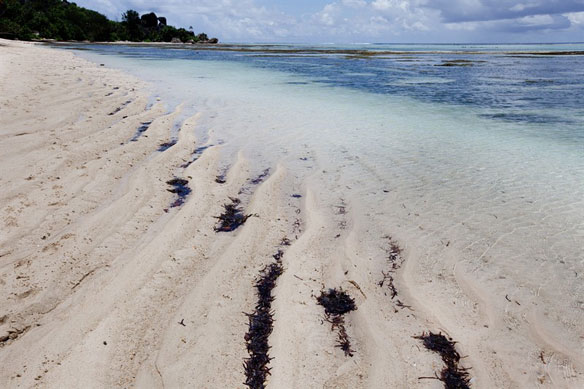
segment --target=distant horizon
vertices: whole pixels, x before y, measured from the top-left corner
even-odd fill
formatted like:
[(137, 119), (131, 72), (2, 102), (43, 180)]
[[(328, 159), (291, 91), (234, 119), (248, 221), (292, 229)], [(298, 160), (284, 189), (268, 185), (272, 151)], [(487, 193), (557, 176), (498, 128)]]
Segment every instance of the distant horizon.
[(288, 42), (264, 41), (224, 41), (219, 44), (253, 44), (276, 45), (473, 45), (477, 46), (502, 45), (557, 45), (580, 44), (584, 44), (584, 41), (546, 42), (312, 42), (292, 41)]

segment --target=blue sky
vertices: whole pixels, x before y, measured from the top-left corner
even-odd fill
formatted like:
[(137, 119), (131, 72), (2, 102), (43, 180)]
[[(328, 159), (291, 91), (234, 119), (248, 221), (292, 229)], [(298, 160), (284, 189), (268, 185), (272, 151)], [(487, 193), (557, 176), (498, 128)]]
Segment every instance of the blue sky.
[(115, 20), (127, 9), (134, 9), (141, 13), (153, 11), (160, 16), (166, 16), (170, 24), (183, 27), (193, 26), (196, 32), (205, 32), (225, 42), (279, 42), (342, 43), (380, 42), (410, 43), (423, 42), (461, 43), (472, 42), (482, 43), (507, 42), (584, 42), (584, 0), (524, 0), (520, 1), (498, 0), (292, 0), (165, 0), (154, 1), (134, 0), (76, 0), (78, 5), (96, 10)]

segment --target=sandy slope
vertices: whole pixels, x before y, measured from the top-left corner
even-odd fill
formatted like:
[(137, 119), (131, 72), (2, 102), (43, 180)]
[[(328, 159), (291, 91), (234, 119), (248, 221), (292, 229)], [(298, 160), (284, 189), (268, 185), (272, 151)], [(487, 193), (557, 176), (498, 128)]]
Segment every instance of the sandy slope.
[[(538, 365), (527, 374), (508, 367), (509, 359), (479, 350), (489, 339), (473, 338), (473, 332), (458, 329), (456, 317), (446, 322), (442, 313), (423, 298), (437, 295), (416, 290), (417, 265), (415, 248), (405, 247), (402, 256), (408, 265), (395, 275), (401, 301), (413, 308), (399, 308), (379, 284), (381, 271), (388, 269), (386, 247), (366, 247), (362, 243), (369, 232), (366, 223), (325, 203), (307, 184), (295, 182), (283, 165), (274, 166), (267, 180), (251, 185), (247, 161), (241, 154), (228, 171), (226, 184), (217, 184), (219, 146), (212, 147), (186, 169), (180, 168), (198, 145), (193, 133), (198, 117), (188, 118), (181, 127), (177, 145), (164, 152), (157, 152), (158, 145), (167, 141), (180, 107), (169, 114), (161, 103), (150, 105), (141, 82), (124, 74), (89, 63), (67, 52), (2, 41), (0, 61), (0, 219), (2, 223), (0, 239), (0, 387), (87, 388), (135, 387), (146, 388), (241, 388), (245, 379), (242, 363), (247, 356), (244, 336), (249, 326), (244, 312), (252, 312), (256, 298), (253, 282), (278, 249), (284, 249), (284, 271), (274, 291), (274, 330), (270, 338), (272, 360), (269, 387), (276, 388), (443, 387), (441, 381), (418, 378), (432, 375), (443, 367), (440, 357), (424, 349), (414, 336), (428, 330), (444, 329), (465, 336), (458, 346), (465, 366), (472, 366), (473, 387), (577, 387), (582, 376), (570, 363), (564, 376)], [(356, 354), (351, 359), (335, 346), (336, 338), (314, 298), (323, 287), (342, 287), (356, 299), (358, 310), (347, 315), (347, 328)], [(215, 219), (230, 196), (236, 196), (243, 186), (251, 195), (242, 198), (247, 213), (256, 215), (234, 233), (214, 233)], [(166, 181), (176, 176), (189, 179), (192, 193), (182, 207), (168, 209), (176, 196), (168, 192)], [(455, 281), (467, 294), (452, 299), (456, 303), (484, 306), (470, 283), (460, 273)], [(153, 122), (138, 142), (128, 142), (141, 123)], [(292, 188), (304, 187), (302, 199), (290, 199)], [(279, 244), (285, 237), (291, 240), (290, 247)]]

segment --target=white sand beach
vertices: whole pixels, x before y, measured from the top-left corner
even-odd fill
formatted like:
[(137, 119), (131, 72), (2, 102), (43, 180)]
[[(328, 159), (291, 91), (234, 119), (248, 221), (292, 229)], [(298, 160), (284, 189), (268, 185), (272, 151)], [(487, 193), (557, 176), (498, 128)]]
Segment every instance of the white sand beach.
[[(258, 299), (254, 285), (263, 267), (274, 262), (273, 256), (281, 250), (283, 271), (272, 292), (273, 331), (270, 336), (268, 388), (442, 388), (443, 382), (431, 378), (445, 367), (441, 356), (426, 349), (417, 337), (429, 331), (452, 336), (473, 388), (584, 388), (583, 324), (566, 316), (565, 327), (557, 327), (542, 312), (552, 301), (518, 288), (508, 290), (508, 274), (477, 276), (460, 262), (462, 249), (456, 245), (457, 233), (451, 233), (439, 251), (416, 245), (403, 230), (376, 236), (377, 244), (369, 244), (370, 226), (349, 200), (339, 207), (321, 196), (313, 183), (299, 182), (284, 163), (271, 167), (270, 174), (254, 183), (248, 160), (242, 151), (226, 172), (225, 183), (218, 182), (220, 143), (210, 147), (184, 169), (201, 141), (194, 136), (199, 114), (187, 118), (180, 128), (176, 145), (163, 152), (156, 151), (169, 137), (175, 118), (182, 114), (180, 105), (168, 113), (166, 101), (150, 97), (145, 82), (126, 73), (82, 59), (70, 52), (0, 39), (0, 331), (0, 388), (243, 388), (246, 378), (243, 364), (247, 357), (248, 313), (253, 312)], [(347, 356), (338, 346), (338, 328), (332, 328), (315, 298), (328, 287), (340, 287), (354, 297), (357, 309), (343, 316), (354, 356)], [(247, 222), (235, 231), (218, 233), (214, 230), (229, 198), (241, 194), (241, 188), (248, 188), (241, 198)], [(186, 179), (191, 190), (181, 207), (169, 207), (177, 197), (166, 182), (174, 178)], [(145, 122), (149, 128), (136, 142), (130, 141)], [(392, 299), (391, 283), (399, 295)]]

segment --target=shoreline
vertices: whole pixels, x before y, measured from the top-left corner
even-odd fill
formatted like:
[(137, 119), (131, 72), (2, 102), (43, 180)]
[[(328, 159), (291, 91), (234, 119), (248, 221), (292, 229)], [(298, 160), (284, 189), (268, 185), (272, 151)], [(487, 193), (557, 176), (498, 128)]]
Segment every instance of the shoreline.
[[(440, 379), (419, 379), (450, 370), (468, 378), (472, 388), (567, 387), (583, 382), (581, 356), (544, 326), (540, 310), (523, 311), (525, 296), (510, 295), (496, 302), (458, 261), (459, 257), (448, 240), (442, 263), (425, 269), (423, 246), (392, 230), (378, 241), (380, 247), (363, 247), (370, 228), (351, 199), (329, 204), (319, 193), (316, 180), (299, 181), (282, 161), (255, 174), (241, 151), (227, 168), (221, 164), (222, 145), (202, 143), (194, 134), (203, 112), (182, 120), (184, 105), (168, 111), (162, 100), (151, 105), (145, 82), (120, 71), (94, 64), (66, 51), (0, 40), (0, 97), (1, 219), (5, 221), (0, 242), (0, 295), (6, 303), (0, 312), (0, 383), (4, 387), (188, 387), (241, 387), (246, 380), (244, 362), (254, 361), (251, 372), (269, 368), (268, 387), (442, 387)], [(356, 306), (344, 311), (316, 301), (323, 291), (337, 288), (348, 293)], [(456, 350), (449, 354), (427, 347), (437, 333), (445, 333)], [(524, 312), (530, 315), (528, 333), (513, 319)], [(252, 316), (270, 323), (260, 331), (251, 328)], [(513, 344), (506, 344), (506, 331), (513, 332)], [(526, 361), (513, 360), (517, 352), (527, 355)], [(172, 130), (179, 123), (177, 138), (171, 139)]]

